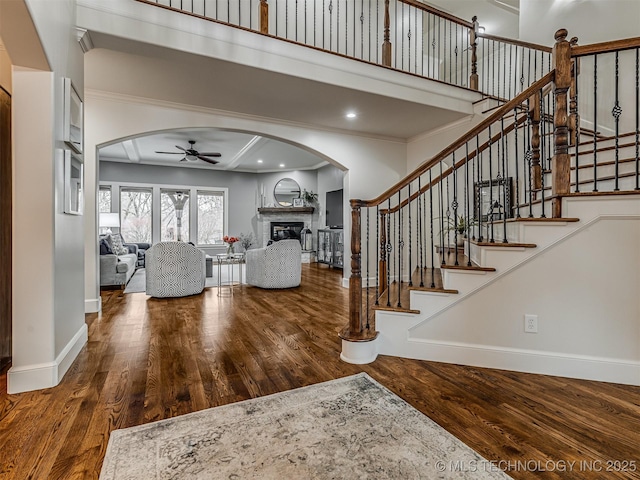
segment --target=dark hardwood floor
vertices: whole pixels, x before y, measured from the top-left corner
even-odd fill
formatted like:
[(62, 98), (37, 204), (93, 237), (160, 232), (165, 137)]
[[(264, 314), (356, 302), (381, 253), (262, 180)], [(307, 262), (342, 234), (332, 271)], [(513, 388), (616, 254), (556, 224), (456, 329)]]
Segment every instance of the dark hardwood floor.
[(59, 386), (51, 389), (15, 395), (6, 394), (6, 376), (0, 377), (0, 479), (97, 479), (111, 430), (137, 425), (216, 406), (312, 384), (365, 371), (491, 461), (496, 461), (515, 479), (640, 478), (640, 388), (626, 386), (386, 357), (366, 366), (349, 365), (339, 360), (340, 344), (338, 333), (346, 323), (348, 291), (340, 287), (341, 273), (316, 264), (304, 267), (302, 287), (285, 291), (270, 291), (244, 286), (236, 290), (234, 297), (218, 297), (216, 288), (197, 296), (177, 299), (150, 299), (143, 293), (125, 295), (119, 290), (103, 292), (103, 313), (88, 315), (89, 341)]

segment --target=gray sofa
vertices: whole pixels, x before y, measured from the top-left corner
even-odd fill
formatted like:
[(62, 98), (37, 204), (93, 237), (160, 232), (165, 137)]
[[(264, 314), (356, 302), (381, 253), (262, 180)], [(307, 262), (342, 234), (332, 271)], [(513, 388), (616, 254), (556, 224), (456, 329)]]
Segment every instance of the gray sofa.
[[(108, 254), (104, 255), (100, 255), (100, 286), (120, 286), (124, 287), (135, 272), (138, 259), (138, 252), (134, 252), (123, 255)], [(128, 246), (130, 252), (132, 248)]]
[[(128, 253), (119, 255), (111, 252), (115, 250), (108, 235), (100, 235), (100, 286), (122, 286), (123, 288), (133, 275), (139, 262), (139, 254), (137, 244), (123, 244)], [(103, 242), (105, 245), (108, 238), (109, 248), (103, 248)], [(114, 237), (119, 236), (119, 234), (114, 234)]]

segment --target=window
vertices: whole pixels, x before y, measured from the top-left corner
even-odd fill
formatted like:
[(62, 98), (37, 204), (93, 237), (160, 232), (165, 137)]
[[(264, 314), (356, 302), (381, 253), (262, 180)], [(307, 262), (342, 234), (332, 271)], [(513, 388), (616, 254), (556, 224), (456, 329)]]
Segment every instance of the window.
[(197, 191), (197, 243), (200, 245), (209, 245), (217, 243), (222, 243), (222, 238), (224, 234), (224, 194), (221, 192), (207, 191)]
[(161, 219), (161, 241), (180, 241), (189, 242), (189, 192), (180, 190), (163, 190), (160, 191)]
[(152, 243), (152, 189), (136, 188), (127, 187), (120, 190), (120, 209), (121, 225), (120, 230), (123, 238), (128, 242), (145, 242)]
[(98, 199), (99, 213), (106, 213), (111, 212), (112, 203), (111, 192), (111, 186), (107, 185), (101, 185), (99, 188)]

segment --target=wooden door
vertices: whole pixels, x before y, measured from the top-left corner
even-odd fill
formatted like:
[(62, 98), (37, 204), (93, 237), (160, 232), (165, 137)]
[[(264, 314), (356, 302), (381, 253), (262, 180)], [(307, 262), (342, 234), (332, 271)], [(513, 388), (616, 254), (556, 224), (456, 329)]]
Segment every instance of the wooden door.
[(12, 312), (11, 307), (12, 293), (12, 178), (11, 131), (11, 97), (5, 90), (0, 87), (0, 371), (4, 370), (11, 363)]

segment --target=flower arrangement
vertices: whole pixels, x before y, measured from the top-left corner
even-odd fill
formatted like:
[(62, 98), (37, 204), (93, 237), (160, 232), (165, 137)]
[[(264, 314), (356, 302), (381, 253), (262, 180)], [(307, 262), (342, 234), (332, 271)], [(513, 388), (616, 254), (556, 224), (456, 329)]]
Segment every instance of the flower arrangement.
[(318, 194), (313, 192), (314, 191), (308, 191), (304, 188), (301, 194), (301, 197), (305, 205), (310, 206), (318, 202)]
[(246, 252), (252, 246), (254, 242), (254, 238), (252, 233), (250, 233), (246, 234), (241, 232), (239, 236), (238, 237), (240, 244), (244, 249)]
[(229, 255), (234, 253), (234, 244), (239, 241), (239, 238), (234, 236), (229, 236), (225, 235), (223, 238), (223, 242), (227, 244), (227, 254)]

